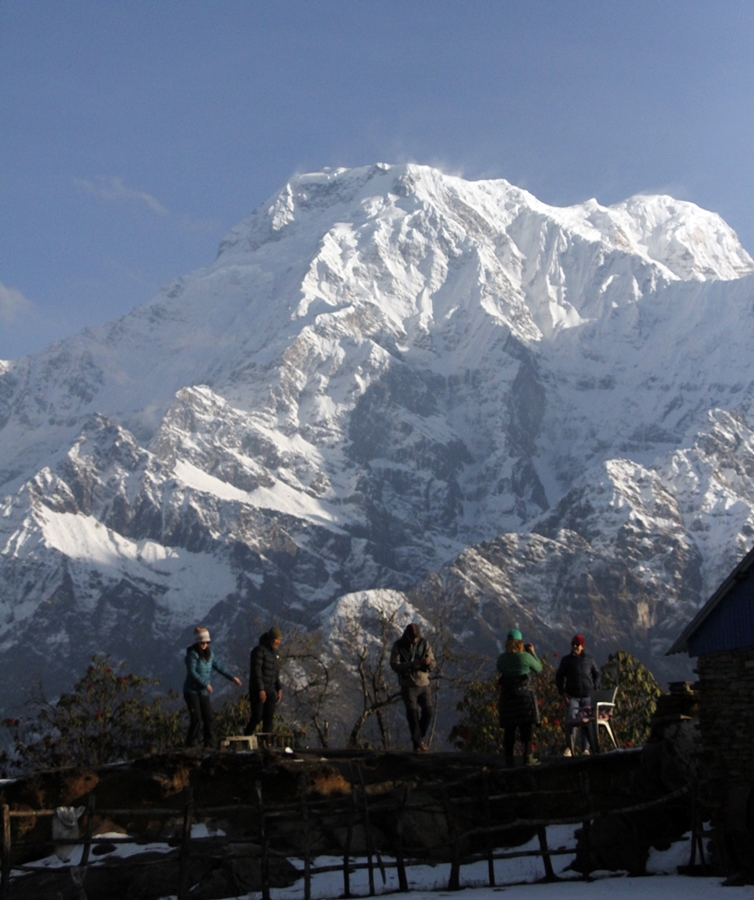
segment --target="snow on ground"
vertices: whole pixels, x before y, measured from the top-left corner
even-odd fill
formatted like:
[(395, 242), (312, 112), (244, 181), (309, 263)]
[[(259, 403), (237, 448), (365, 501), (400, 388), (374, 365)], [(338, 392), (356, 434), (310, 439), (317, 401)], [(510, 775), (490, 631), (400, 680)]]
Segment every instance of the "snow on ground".
[[(461, 892), (447, 891), (450, 865), (446, 864), (407, 867), (409, 894), (399, 894), (396, 869), (387, 869), (384, 883), (377, 865), (374, 873), (376, 894), (389, 894), (392, 900), (436, 900), (440, 897), (464, 897), (470, 900), (490, 900), (503, 891), (520, 889), (525, 884), (525, 900), (625, 900), (639, 892), (647, 899), (682, 897), (686, 900), (709, 900), (711, 892), (721, 885), (721, 878), (690, 878), (677, 875), (677, 866), (689, 863), (690, 834), (684, 840), (674, 843), (667, 852), (652, 851), (647, 867), (649, 875), (643, 878), (627, 878), (625, 873), (593, 872), (591, 882), (584, 882), (579, 874), (568, 870), (574, 855), (553, 857), (553, 869), (561, 880), (555, 884), (535, 884), (545, 875), (542, 860), (536, 856), (494, 861), (496, 887), (489, 886), (487, 861), (481, 861), (461, 868)], [(331, 872), (312, 877), (312, 900), (333, 900), (343, 895), (342, 872)], [(549, 826), (547, 830), (547, 843), (551, 850), (575, 846), (574, 826)], [(271, 891), (272, 900), (301, 900), (304, 896), (304, 883), (302, 879), (291, 887)], [(353, 896), (367, 896), (369, 892), (368, 870), (354, 871), (350, 877)], [(336, 857), (322, 857), (313, 862), (315, 866), (341, 863), (343, 859)], [(749, 893), (725, 894), (730, 900), (739, 897), (754, 900), (754, 887), (741, 890)], [(538, 839), (534, 840), (511, 851), (539, 850)], [(248, 894), (248, 900), (258, 900), (261, 894)], [(389, 857), (384, 857), (385, 863), (394, 861)]]
[[(505, 893), (514, 894), (521, 900), (634, 900), (638, 895), (644, 900), (716, 900), (750, 900), (754, 895), (754, 887), (748, 886), (735, 888), (723, 887), (719, 878), (685, 878), (681, 876), (661, 876), (636, 878), (618, 877), (608, 877), (589, 882), (577, 881), (527, 885), (523, 887), (495, 887), (466, 888), (459, 891), (413, 890), (407, 894), (390, 894), (391, 900), (436, 900), (440, 898), (452, 898), (456, 900), (495, 900)], [(342, 895), (342, 891), (331, 894), (318, 896), (334, 900)], [(248, 900), (254, 900), (261, 895), (248, 895)], [(291, 892), (285, 897), (294, 897)]]
[[(514, 892), (522, 900), (633, 900), (638, 895), (646, 900), (754, 900), (754, 886), (724, 887), (720, 877), (685, 877), (677, 874), (677, 867), (689, 862), (690, 834), (664, 852), (652, 850), (647, 866), (648, 876), (628, 878), (625, 872), (592, 872), (592, 881), (584, 882), (578, 873), (567, 870), (574, 857), (566, 854), (553, 858), (553, 868), (561, 880), (555, 883), (537, 883), (544, 875), (543, 864), (537, 856), (495, 861), (495, 887), (489, 887), (487, 863), (483, 861), (461, 867), (461, 891), (448, 891), (447, 886), (450, 867), (448, 863), (407, 867), (409, 893), (399, 893), (396, 869), (387, 869), (384, 882), (376, 861), (374, 871), (375, 889), (378, 896), (387, 895), (393, 900), (438, 900), (447, 896), (459, 900), (495, 900), (501, 893)], [(330, 872), (312, 876), (311, 900), (335, 900), (343, 895), (343, 872)], [(569, 848), (575, 845), (574, 826), (551, 826), (546, 830), (549, 849)], [(108, 858), (169, 850), (166, 844), (120, 844)], [(351, 892), (354, 897), (367, 897), (369, 892), (368, 870), (361, 869), (351, 872)], [(303, 878), (290, 887), (271, 890), (272, 900), (301, 900), (304, 896)], [(57, 868), (64, 865), (79, 865), (82, 849), (78, 844), (67, 863), (53, 855), (37, 862), (38, 868)], [(323, 856), (312, 860), (312, 867), (342, 864), (342, 857)], [(205, 838), (222, 832), (209, 832), (203, 823), (192, 826), (192, 838)], [(260, 900), (261, 892), (253, 892), (231, 900)], [(538, 840), (534, 840), (513, 850), (538, 850)], [(89, 865), (96, 866), (103, 858), (91, 857)], [(394, 862), (394, 858), (383, 856), (384, 863)], [(302, 870), (303, 861), (291, 860)], [(118, 838), (123, 836), (113, 834), (100, 837)], [(162, 900), (177, 900), (174, 894)], [(360, 858), (354, 858), (354, 862), (366, 862)]]
[[(107, 859), (118, 857), (124, 858), (142, 853), (167, 853), (174, 849), (163, 842), (132, 842), (117, 843), (114, 851), (100, 857), (90, 855), (89, 865), (93, 867)], [(26, 868), (49, 869), (80, 865), (83, 849), (83, 844), (76, 844), (73, 848), (71, 854), (66, 860), (62, 860), (54, 853), (46, 857), (25, 864)], [(191, 835), (193, 839), (199, 839), (225, 835), (221, 829), (210, 832), (204, 823), (193, 824)], [(122, 840), (127, 836), (120, 832), (105, 832), (94, 834), (95, 838), (116, 841)], [(13, 870), (11, 876), (18, 876), (22, 874), (19, 870)]]
[[(545, 874), (540, 858), (530, 857), (495, 861), (496, 888), (488, 885), (487, 862), (480, 862), (461, 868), (462, 891), (447, 891), (449, 864), (407, 868), (409, 894), (398, 893), (396, 870), (387, 870), (385, 884), (376, 866), (375, 871), (375, 887), (378, 894), (388, 894), (394, 900), (437, 900), (442, 897), (452, 897), (461, 900), (492, 900), (501, 893), (515, 891), (526, 900), (632, 900), (639, 893), (644, 900), (712, 900), (719, 895), (721, 900), (754, 900), (754, 887), (722, 888), (722, 878), (706, 877), (689, 878), (677, 875), (677, 866), (689, 863), (690, 835), (675, 843), (666, 852), (652, 851), (647, 866), (648, 876), (639, 878), (628, 878), (625, 873), (593, 872), (591, 882), (584, 882), (577, 873), (566, 871), (574, 857), (567, 855), (553, 858), (553, 867), (561, 882), (546, 884), (536, 884)], [(336, 872), (314, 876), (312, 886), (312, 900), (334, 900), (343, 894), (342, 873)], [(547, 831), (548, 846), (552, 849), (574, 846), (573, 826), (551, 826)], [(271, 891), (272, 900), (298, 900), (304, 896), (303, 878), (290, 888)], [(356, 896), (368, 896), (368, 871), (360, 870), (351, 874), (351, 891)], [(312, 865), (324, 865), (341, 862), (339, 858), (322, 857)], [(535, 839), (516, 850), (537, 850), (539, 842)], [(243, 900), (257, 900), (262, 894), (250, 894)]]

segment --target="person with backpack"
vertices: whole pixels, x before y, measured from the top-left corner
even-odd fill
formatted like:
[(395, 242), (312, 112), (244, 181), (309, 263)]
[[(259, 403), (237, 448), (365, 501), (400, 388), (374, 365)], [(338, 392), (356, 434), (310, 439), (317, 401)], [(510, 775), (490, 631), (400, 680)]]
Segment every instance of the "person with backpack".
[(398, 676), (408, 724), (414, 751), (422, 752), (429, 750), (425, 739), (433, 714), (433, 708), (429, 673), (436, 662), (430, 644), (421, 634), (419, 624), (411, 623), (406, 628), (402, 636), (394, 643), (390, 658), (390, 666)]
[(541, 672), (542, 664), (536, 655), (533, 644), (524, 644), (522, 633), (516, 629), (511, 629), (507, 635), (504, 652), (497, 659), (498, 682), (500, 689), (498, 708), (499, 724), (505, 730), (503, 739), (506, 764), (509, 768), (514, 766), (514, 753), (517, 730), (522, 745), (524, 765), (536, 764), (531, 747), (532, 727), (540, 722), (538, 702), (530, 675)]
[(235, 676), (219, 662), (210, 648), (210, 635), (208, 630), (202, 626), (194, 628), (193, 643), (187, 648), (184, 660), (187, 672), (183, 687), (184, 698), (189, 712), (189, 727), (185, 744), (188, 749), (193, 746), (199, 736), (200, 726), (203, 731), (203, 746), (210, 749), (213, 745), (211, 704), (210, 698), (213, 688), (210, 682), (213, 670), (217, 672), (238, 686), (242, 685), (241, 680)]

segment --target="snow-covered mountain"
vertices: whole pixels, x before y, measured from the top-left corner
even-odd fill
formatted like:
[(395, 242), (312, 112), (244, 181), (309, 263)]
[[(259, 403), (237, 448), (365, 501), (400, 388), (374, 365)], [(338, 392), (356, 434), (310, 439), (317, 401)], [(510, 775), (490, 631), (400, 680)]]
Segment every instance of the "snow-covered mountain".
[(655, 656), (751, 544), (754, 531), (754, 437), (750, 425), (753, 398), (754, 263), (720, 216), (666, 196), (637, 196), (614, 206), (551, 207), (502, 180), (469, 182), (420, 165), (378, 166), (300, 175), (225, 236), (214, 264), (174, 281), (153, 300), (113, 323), (87, 330), (34, 356), (0, 363), (0, 642), (17, 684), (4, 683), (6, 703), (18, 698), (17, 683), (44, 671), (51, 689), (67, 685), (91, 651), (109, 651), (180, 684), (180, 649), (199, 620), (223, 640), (247, 647), (259, 623), (277, 616), (314, 624), (342, 597), (375, 589), (414, 590), (417, 604), (452, 597), (472, 612), (467, 636), (491, 651), (514, 620), (559, 649), (572, 627), (590, 632), (601, 651), (621, 646)]

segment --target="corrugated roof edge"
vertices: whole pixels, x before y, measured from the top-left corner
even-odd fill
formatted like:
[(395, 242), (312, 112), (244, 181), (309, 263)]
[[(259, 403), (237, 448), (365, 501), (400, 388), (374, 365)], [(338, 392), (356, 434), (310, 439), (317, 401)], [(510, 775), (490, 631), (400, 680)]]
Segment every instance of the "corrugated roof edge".
[(666, 654), (671, 655), (682, 652), (688, 652), (688, 642), (692, 636), (722, 601), (733, 586), (744, 576), (748, 574), (749, 570), (754, 564), (754, 547), (742, 559), (709, 599), (700, 609), (696, 615), (673, 644)]

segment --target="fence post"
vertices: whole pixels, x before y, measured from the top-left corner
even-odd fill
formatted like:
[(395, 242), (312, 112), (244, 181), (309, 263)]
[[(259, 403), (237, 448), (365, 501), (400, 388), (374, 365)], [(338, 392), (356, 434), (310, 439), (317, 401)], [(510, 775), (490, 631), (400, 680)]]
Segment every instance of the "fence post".
[(360, 782), (363, 806), (364, 810), (364, 823), (365, 845), (367, 852), (369, 887), (369, 896), (375, 896), (374, 866), (372, 850), (372, 845), (370, 829), (368, 801), (361, 767), (358, 767), (358, 773)]
[(546, 827), (540, 825), (537, 829), (539, 843), (545, 870), (545, 881), (557, 881), (558, 879), (554, 872), (547, 841)]
[(80, 867), (83, 871), (88, 864), (89, 857), (91, 848), (94, 820), (95, 798), (93, 794), (90, 794), (87, 803), (87, 826), (85, 831), (84, 846), (80, 863)]
[(584, 880), (591, 881), (590, 875), (591, 871), (591, 847), (590, 832), (591, 828), (590, 789), (589, 774), (588, 769), (585, 769), (581, 777), (582, 789), (582, 796), (584, 797), (585, 809), (585, 819), (583, 825), (585, 868), (584, 875)]
[(350, 883), (349, 858), (350, 858), (354, 820), (356, 816), (356, 806), (355, 785), (351, 784), (351, 808), (348, 818), (344, 848), (343, 880), (344, 882), (344, 898), (351, 898)]
[(2, 900), (7, 900), (10, 888), (11, 839), (10, 816), (10, 812), (8, 804), (3, 804), (2, 809), (3, 826), (2, 845)]
[(304, 836), (304, 896), (305, 900), (310, 900), (311, 896), (311, 882), (310, 837), (309, 809), (308, 808), (306, 786), (307, 788), (307, 779), (306, 775), (302, 773), (299, 779), (299, 783), (302, 808), (302, 816)]
[(695, 865), (697, 850), (699, 853), (702, 873), (706, 875), (706, 865), (702, 834), (703, 828), (702, 814), (699, 807), (699, 800), (697, 791), (695, 790), (692, 798), (691, 809), (691, 818), (692, 822), (691, 837), (691, 848), (690, 857), (688, 865), (690, 874), (693, 874), (693, 869)]
[(447, 787), (443, 787), (443, 797), (446, 819), (448, 826), (448, 830), (451, 841), (452, 853), (450, 874), (448, 884), (448, 890), (460, 890), (460, 856), (459, 839), (455, 820), (451, 808)]
[(189, 874), (188, 869), (190, 853), (191, 828), (193, 816), (193, 789), (189, 787), (187, 800), (184, 809), (180, 857), (179, 862), (179, 877), (178, 900), (184, 900), (188, 895), (188, 878)]
[(399, 883), (399, 888), (401, 892), (408, 892), (408, 884), (405, 864), (403, 843), (405, 811), (411, 790), (411, 784), (407, 783), (404, 787), (403, 795), (399, 809), (398, 817), (396, 825), (396, 861)]
[(583, 823), (582, 831), (584, 855), (584, 871), (583, 876), (585, 881), (591, 881), (590, 873), (591, 871), (591, 855), (590, 836), (591, 820), (587, 819)]
[(485, 797), (485, 820), (487, 828), (485, 835), (485, 841), (487, 853), (488, 873), (488, 880), (491, 887), (495, 887), (495, 873), (494, 864), (493, 843), (489, 829), (491, 828), (492, 824), (491, 806), (489, 798), (490, 793), (489, 786), (489, 773), (485, 770), (483, 774), (483, 789)]
[(263, 796), (262, 783), (257, 780), (255, 787), (259, 805), (261, 849), (261, 866), (262, 888), (262, 896), (263, 900), (270, 900), (270, 880), (269, 857), (269, 844), (266, 830), (265, 811)]

